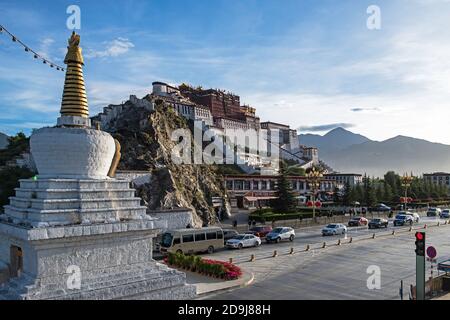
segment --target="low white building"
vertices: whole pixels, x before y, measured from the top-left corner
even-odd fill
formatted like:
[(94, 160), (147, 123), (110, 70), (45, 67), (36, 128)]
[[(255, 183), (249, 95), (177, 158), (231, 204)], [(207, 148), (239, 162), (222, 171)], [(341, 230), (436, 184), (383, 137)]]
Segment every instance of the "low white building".
[(348, 173), (332, 173), (328, 174), (325, 174), (324, 177), (335, 182), (336, 182), (337, 185), (343, 186), (348, 183), (351, 187), (357, 186), (357, 185), (362, 183), (363, 182), (363, 178), (362, 174)]
[(423, 177), (426, 183), (427, 182), (432, 183), (436, 185), (444, 185), (450, 188), (450, 173), (440, 172), (434, 172), (436, 173), (427, 174), (423, 174)]

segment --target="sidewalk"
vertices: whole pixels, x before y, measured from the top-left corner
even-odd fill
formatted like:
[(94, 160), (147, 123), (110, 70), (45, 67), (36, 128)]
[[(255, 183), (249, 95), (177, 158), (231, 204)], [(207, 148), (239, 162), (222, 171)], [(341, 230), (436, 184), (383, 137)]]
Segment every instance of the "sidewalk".
[(197, 290), (197, 295), (200, 295), (217, 291), (240, 287), (244, 287), (250, 285), (254, 280), (254, 274), (241, 268), (243, 272), (242, 276), (236, 280), (225, 281), (221, 279), (205, 276), (194, 272), (182, 270), (186, 275), (186, 281), (188, 284), (192, 284), (196, 286)]

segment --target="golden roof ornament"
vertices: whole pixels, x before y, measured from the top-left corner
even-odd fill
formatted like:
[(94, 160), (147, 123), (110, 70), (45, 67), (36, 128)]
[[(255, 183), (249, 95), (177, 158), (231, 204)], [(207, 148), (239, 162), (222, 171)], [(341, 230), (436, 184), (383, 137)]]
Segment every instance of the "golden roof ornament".
[(82, 54), (82, 50), (79, 46), (80, 42), (80, 36), (74, 32), (73, 32), (68, 41), (68, 50), (64, 62), (67, 66), (66, 71), (65, 81), (60, 114), (63, 116), (71, 116), (87, 118), (89, 117), (88, 105), (85, 87), (82, 67), (84, 64), (84, 60)]
[(84, 66), (84, 61), (82, 55), (82, 50), (79, 46), (80, 42), (80, 35), (78, 35), (74, 31), (68, 41), (69, 46), (67, 47), (68, 51), (64, 60), (64, 63), (67, 64), (70, 62), (80, 63)]

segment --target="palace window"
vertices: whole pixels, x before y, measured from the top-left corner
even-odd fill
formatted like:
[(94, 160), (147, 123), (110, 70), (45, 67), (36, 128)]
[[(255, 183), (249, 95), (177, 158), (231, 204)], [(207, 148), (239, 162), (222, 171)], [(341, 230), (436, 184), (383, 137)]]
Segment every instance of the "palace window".
[(263, 181), (265, 180), (261, 181), (261, 188), (262, 190), (266, 190), (267, 188), (267, 181)]
[(275, 181), (270, 181), (269, 184), (269, 190), (275, 190)]

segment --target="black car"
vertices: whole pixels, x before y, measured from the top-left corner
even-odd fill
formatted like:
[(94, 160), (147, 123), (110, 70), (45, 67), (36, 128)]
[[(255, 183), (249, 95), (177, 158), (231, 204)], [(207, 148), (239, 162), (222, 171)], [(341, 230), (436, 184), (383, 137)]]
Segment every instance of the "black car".
[(388, 212), (392, 210), (391, 207), (388, 206), (382, 203), (378, 204), (375, 208), (374, 206), (373, 211), (378, 212)]
[(236, 230), (230, 229), (223, 229), (224, 239), (224, 243), (226, 243), (226, 241), (233, 238), (238, 235), (238, 232)]
[(370, 229), (379, 228), (383, 228), (381, 227), (387, 228), (388, 226), (388, 221), (389, 220), (380, 218), (376, 218), (374, 219), (373, 219), (369, 222), (368, 227)]

